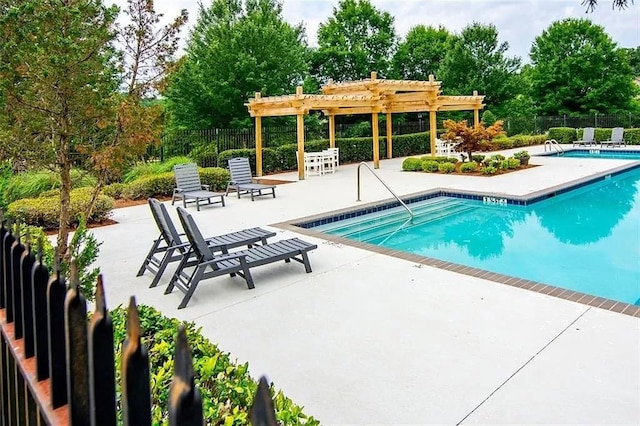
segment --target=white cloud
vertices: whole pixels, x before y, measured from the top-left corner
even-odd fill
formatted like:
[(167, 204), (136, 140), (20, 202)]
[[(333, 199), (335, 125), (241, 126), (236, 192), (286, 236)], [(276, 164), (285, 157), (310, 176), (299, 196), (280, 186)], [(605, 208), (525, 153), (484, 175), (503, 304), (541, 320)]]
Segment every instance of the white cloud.
[[(606, 32), (622, 47), (636, 47), (640, 45), (640, 8), (637, 3), (622, 11), (611, 8), (611, 0), (600, 0), (595, 12), (587, 14), (580, 0), (381, 0), (372, 0), (373, 4), (380, 9), (390, 12), (395, 19), (396, 32), (402, 38), (412, 26), (421, 24), (435, 26), (441, 25), (453, 32), (459, 32), (467, 25), (475, 21), (496, 26), (501, 41), (507, 41), (510, 46), (509, 55), (520, 56), (526, 63), (531, 45), (535, 38), (553, 22), (570, 17), (579, 18), (584, 17), (605, 28)], [(339, 0), (284, 0), (283, 9), (284, 18), (292, 24), (304, 22), (309, 44), (315, 45), (319, 25), (330, 17)], [(155, 5), (157, 11), (164, 13), (167, 20), (178, 15), (181, 9), (187, 9), (190, 15), (189, 27), (196, 23), (198, 10), (198, 0), (156, 0)], [(114, 0), (122, 7), (126, 7), (126, 0)], [(208, 0), (203, 0), (206, 7)]]

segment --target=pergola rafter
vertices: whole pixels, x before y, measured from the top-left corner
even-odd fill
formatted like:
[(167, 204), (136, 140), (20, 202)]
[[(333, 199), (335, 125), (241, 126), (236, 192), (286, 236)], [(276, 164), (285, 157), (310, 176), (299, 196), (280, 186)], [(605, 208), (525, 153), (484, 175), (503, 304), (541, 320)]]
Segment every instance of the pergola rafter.
[(298, 87), (295, 95), (263, 97), (258, 93), (246, 104), (250, 114), (256, 121), (256, 174), (262, 177), (262, 142), (261, 117), (297, 115), (298, 165), (299, 179), (304, 179), (304, 127), (303, 116), (313, 110), (319, 110), (329, 117), (329, 138), (331, 147), (335, 147), (335, 115), (372, 114), (373, 149), (374, 167), (379, 168), (378, 114), (382, 113), (387, 115), (387, 158), (392, 158), (392, 130), (391, 115), (395, 113), (418, 112), (430, 112), (430, 135), (432, 155), (435, 155), (436, 127), (436, 112), (443, 111), (474, 110), (474, 125), (479, 124), (479, 110), (484, 107), (483, 101), (484, 97), (475, 92), (470, 96), (451, 96), (441, 95), (441, 82), (436, 81), (431, 74), (428, 81), (396, 80), (378, 79), (373, 71), (370, 79), (336, 83), (331, 81), (322, 87), (322, 94), (303, 94), (302, 87)]

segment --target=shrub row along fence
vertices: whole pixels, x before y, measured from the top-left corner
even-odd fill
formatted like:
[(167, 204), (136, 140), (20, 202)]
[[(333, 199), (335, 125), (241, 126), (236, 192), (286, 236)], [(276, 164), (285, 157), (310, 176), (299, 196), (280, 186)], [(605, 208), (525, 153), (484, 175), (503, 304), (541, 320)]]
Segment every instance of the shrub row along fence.
[[(0, 224), (0, 372), (0, 426), (27, 425), (116, 425), (120, 416), (124, 425), (151, 426), (150, 368), (147, 350), (140, 338), (141, 332), (137, 308), (133, 296), (128, 309), (127, 334), (121, 353), (121, 397), (117, 402), (114, 367), (115, 363), (113, 326), (105, 302), (101, 277), (97, 281), (95, 310), (88, 322), (86, 302), (78, 287), (77, 272), (73, 265), (70, 287), (56, 271), (51, 275), (42, 260), (42, 242), (36, 254), (26, 235), (26, 244), (22, 244), (18, 225), (14, 228)], [(174, 362), (175, 368), (169, 396), (168, 425), (203, 425), (202, 401), (194, 382), (193, 364), (183, 326), (178, 330)], [(255, 425), (276, 425), (275, 415), (267, 381), (262, 377), (250, 413), (251, 422)]]
[[(161, 143), (158, 147), (149, 147), (147, 156), (162, 160), (173, 156), (188, 155), (196, 146), (215, 146), (215, 152), (219, 153), (231, 149), (255, 149), (255, 128), (246, 129), (226, 129), (182, 130), (169, 132), (163, 135)], [(610, 128), (615, 127), (640, 127), (640, 115), (629, 113), (625, 114), (597, 114), (582, 116), (536, 116), (508, 118), (504, 120), (504, 128), (508, 135), (523, 134), (541, 134), (554, 127), (571, 127), (575, 128), (592, 127)], [(290, 126), (263, 126), (263, 146), (273, 148), (286, 144), (295, 143), (297, 138), (296, 125)], [(336, 138), (366, 137), (371, 135), (371, 124), (367, 121), (353, 124), (336, 124)], [(425, 132), (429, 129), (428, 118), (415, 121), (393, 124), (393, 135), (402, 135)], [(328, 138), (328, 123), (323, 123), (318, 126), (305, 128), (305, 141)], [(386, 126), (379, 126), (380, 136), (386, 136)], [(445, 118), (441, 117), (438, 120), (438, 128), (442, 129), (442, 122)], [(215, 166), (215, 164), (208, 164), (205, 166)]]

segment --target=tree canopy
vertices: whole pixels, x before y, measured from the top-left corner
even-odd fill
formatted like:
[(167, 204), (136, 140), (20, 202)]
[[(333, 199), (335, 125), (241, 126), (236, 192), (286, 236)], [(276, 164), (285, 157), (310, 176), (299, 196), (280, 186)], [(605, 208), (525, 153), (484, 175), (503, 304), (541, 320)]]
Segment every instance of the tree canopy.
[(485, 102), (488, 108), (494, 109), (515, 96), (517, 92), (514, 78), (520, 66), (520, 59), (516, 57), (507, 57), (506, 52), (509, 46), (507, 42), (499, 43), (497, 29), (492, 25), (473, 23), (463, 29), (459, 35), (454, 35), (451, 39), (450, 46), (440, 68), (439, 77), (443, 82), (443, 88), (446, 93), (457, 95), (467, 95), (476, 90), (480, 93), (486, 95)]
[(449, 41), (451, 35), (448, 30), (441, 26), (437, 28), (419, 25), (410, 29), (405, 38), (399, 44), (396, 52), (392, 60), (392, 76), (399, 79), (420, 80), (428, 80), (430, 73), (438, 78), (438, 70), (446, 54)]
[(606, 33), (603, 28), (586, 19), (566, 19), (554, 23), (539, 36), (535, 40), (531, 50), (532, 69), (530, 73), (533, 97), (541, 114), (554, 115), (570, 113), (614, 112), (628, 110), (636, 89), (633, 83), (633, 75), (627, 56)]
[(394, 25), (394, 19), (390, 13), (379, 10), (372, 5), (369, 0), (341, 0), (333, 10), (333, 15), (325, 22), (320, 24), (318, 31), (318, 49), (314, 52), (313, 73), (319, 81), (324, 82), (331, 78), (337, 81), (357, 80), (369, 77), (372, 71), (376, 71), (381, 78), (388, 78), (390, 70), (390, 61), (396, 41), (396, 35)]
[(197, 128), (225, 127), (237, 125), (249, 117), (244, 102), (256, 92), (266, 95), (279, 95), (292, 93), (297, 85), (302, 83), (308, 72), (307, 51), (304, 29), (301, 25), (293, 26), (283, 20), (281, 2), (277, 0), (214, 0), (206, 9), (201, 3), (199, 18), (189, 38), (185, 55), (171, 79), (165, 94), (172, 127)]

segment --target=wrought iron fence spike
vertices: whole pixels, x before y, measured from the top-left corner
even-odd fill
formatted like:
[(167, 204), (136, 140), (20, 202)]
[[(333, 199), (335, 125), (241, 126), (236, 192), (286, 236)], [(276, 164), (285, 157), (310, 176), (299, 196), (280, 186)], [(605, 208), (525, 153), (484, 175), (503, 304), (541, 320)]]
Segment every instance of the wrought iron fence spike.
[(269, 389), (269, 385), (265, 376), (262, 376), (259, 381), (258, 387), (250, 411), (250, 421), (253, 426), (276, 426), (277, 422), (275, 416), (275, 412), (273, 403)]
[(69, 281), (70, 288), (77, 292), (79, 295), (80, 291), (80, 286), (78, 272), (77, 261), (74, 257), (71, 261), (69, 273), (69, 277), (70, 283)]
[(195, 385), (193, 364), (184, 324), (180, 324), (176, 338), (176, 343), (174, 361), (174, 374), (170, 388), (169, 395), (169, 426), (199, 426), (203, 425), (203, 418), (202, 399), (198, 389)]

